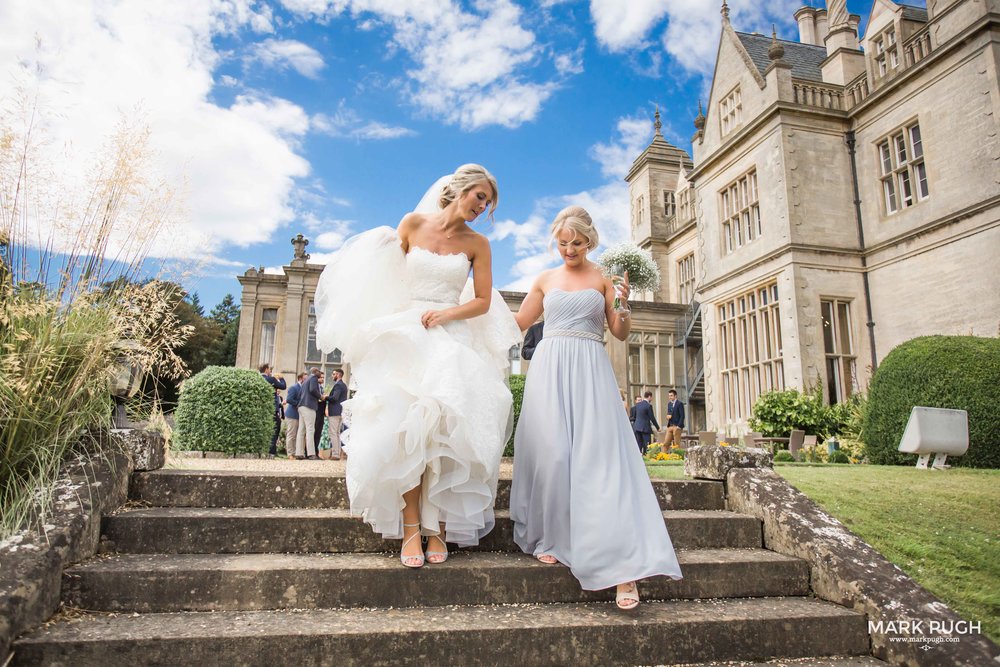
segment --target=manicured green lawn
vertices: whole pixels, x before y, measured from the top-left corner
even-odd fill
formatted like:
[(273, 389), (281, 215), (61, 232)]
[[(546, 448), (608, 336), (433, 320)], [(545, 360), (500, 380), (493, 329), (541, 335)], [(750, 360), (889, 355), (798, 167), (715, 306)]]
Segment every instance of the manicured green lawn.
[[(894, 466), (778, 464), (775, 469), (791, 483), (968, 620), (982, 622), (982, 631), (994, 641), (1000, 642), (1000, 470), (955, 469), (936, 471)], [(683, 466), (673, 461), (647, 465), (651, 479), (683, 479)]]
[(1000, 470), (952, 469), (943, 471), (921, 470), (909, 467), (855, 465), (811, 465), (778, 464), (777, 472), (968, 620), (982, 622), (983, 632), (996, 642), (1000, 639)]

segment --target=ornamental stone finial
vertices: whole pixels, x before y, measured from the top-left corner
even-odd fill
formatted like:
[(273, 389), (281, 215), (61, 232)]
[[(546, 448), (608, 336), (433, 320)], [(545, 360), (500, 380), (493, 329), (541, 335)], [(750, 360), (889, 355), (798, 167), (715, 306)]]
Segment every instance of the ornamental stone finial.
[(696, 129), (700, 131), (704, 129), (706, 123), (706, 119), (703, 110), (702, 102), (699, 98), (698, 109), (698, 114), (694, 120), (694, 124)]
[(655, 118), (654, 123), (655, 135), (660, 135), (661, 133), (662, 124), (660, 118), (660, 114), (657, 103), (654, 117)]
[(723, 18), (723, 23), (729, 23), (729, 8), (727, 4), (726, 0), (723, 0), (721, 10), (721, 14)]
[(771, 61), (777, 61), (782, 59), (785, 53), (784, 48), (778, 41), (774, 24), (772, 24), (772, 39), (771, 44), (768, 50), (768, 56)]
[(293, 260), (308, 260), (311, 256), (305, 252), (305, 247), (309, 244), (309, 240), (300, 233), (291, 239), (291, 243), (294, 249), (294, 253)]

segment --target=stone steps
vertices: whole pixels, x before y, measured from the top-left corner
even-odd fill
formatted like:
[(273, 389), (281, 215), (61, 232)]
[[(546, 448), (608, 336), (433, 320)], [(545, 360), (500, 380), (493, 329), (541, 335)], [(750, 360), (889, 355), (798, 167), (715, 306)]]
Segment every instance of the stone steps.
[[(566, 566), (543, 564), (524, 554), (459, 551), (445, 563), (411, 571), (402, 568), (396, 554), (270, 554), (210, 555), (119, 554), (77, 565), (64, 573), (63, 602), (70, 607), (95, 611), (134, 612), (218, 611), (352, 607), (397, 607), (599, 601), (614, 599), (613, 591), (584, 592)], [(809, 595), (809, 570), (806, 562), (761, 549), (679, 550), (678, 555), (685, 577), (678, 582), (661, 576), (644, 581), (640, 591), (645, 600), (781, 596)]]
[[(159, 470), (134, 474), (130, 488), (130, 499), (154, 506), (193, 507), (331, 508), (344, 509), (349, 507), (344, 475), (309, 472), (300, 473), (178, 470)], [(694, 480), (654, 480), (653, 485), (663, 510), (725, 510), (724, 488), (721, 482)], [(499, 479), (495, 507), (502, 510), (509, 507), (510, 479)]]
[(115, 615), (92, 615), (44, 627), (16, 641), (13, 665), (61, 665), (106, 667), (110, 664), (174, 665), (209, 664), (283, 664), (357, 666), (424, 665), (437, 661), (450, 665), (652, 665), (727, 660), (863, 655), (869, 651), (864, 615), (811, 598), (788, 598), (646, 602), (636, 612), (624, 613), (607, 603), (355, 609)]
[[(350, 516), (349, 511), (300, 508), (225, 508), (154, 507), (128, 510), (103, 518), (101, 550), (105, 552), (144, 553), (218, 553), (387, 552), (398, 548), (398, 541), (384, 540), (358, 518)], [(725, 511), (669, 510), (663, 514), (675, 548), (758, 548), (762, 546), (762, 529), (759, 521), (752, 517)], [(506, 511), (496, 511), (496, 526), (475, 549), (481, 551), (517, 551), (512, 536), (513, 524)]]

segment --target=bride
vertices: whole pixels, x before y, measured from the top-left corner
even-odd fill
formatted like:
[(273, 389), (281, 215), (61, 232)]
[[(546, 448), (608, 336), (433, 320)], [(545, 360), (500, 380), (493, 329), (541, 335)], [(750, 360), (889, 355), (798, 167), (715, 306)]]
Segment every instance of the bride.
[[(350, 364), (356, 395), (344, 404), (351, 416), (347, 485), (352, 510), (386, 538), (403, 540), (400, 559), (407, 568), (443, 562), (449, 557), (445, 541), (462, 546), (474, 545), (494, 527), (493, 508), (501, 453), (510, 431), (512, 398), (504, 380), (509, 348), (519, 341), (519, 331), (501, 296), (493, 289), (489, 241), (468, 224), (498, 204), (496, 179), (482, 166), (468, 163), (437, 182), (414, 212), (405, 215), (395, 230), (383, 226), (351, 238), (331, 259), (321, 275), (316, 295), (317, 346), (322, 350), (340, 349)], [(428, 538), (426, 556), (420, 536)]]

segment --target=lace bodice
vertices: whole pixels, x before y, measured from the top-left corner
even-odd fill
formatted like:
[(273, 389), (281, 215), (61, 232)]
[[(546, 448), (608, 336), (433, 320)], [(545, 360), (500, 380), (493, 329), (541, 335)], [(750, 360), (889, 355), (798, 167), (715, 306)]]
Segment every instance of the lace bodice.
[(411, 246), (406, 258), (405, 274), (412, 301), (431, 302), (452, 305), (457, 305), (461, 294), (469, 275), (470, 265), (468, 257), (463, 253), (439, 254), (417, 246)]
[(544, 296), (545, 331), (556, 330), (571, 330), (603, 335), (605, 318), (605, 296), (596, 289), (588, 289), (568, 291), (555, 288), (549, 290)]

